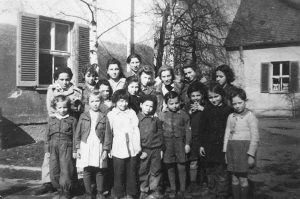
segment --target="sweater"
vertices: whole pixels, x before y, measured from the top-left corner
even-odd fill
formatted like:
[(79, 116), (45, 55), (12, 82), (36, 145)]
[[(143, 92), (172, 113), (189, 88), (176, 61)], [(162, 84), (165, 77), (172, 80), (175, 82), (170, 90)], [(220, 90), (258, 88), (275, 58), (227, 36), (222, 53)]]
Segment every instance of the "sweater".
[(227, 148), (228, 140), (248, 140), (250, 141), (250, 145), (247, 153), (252, 156), (255, 156), (259, 140), (259, 134), (258, 129), (257, 120), (255, 116), (251, 111), (247, 110), (241, 114), (234, 113), (230, 114), (228, 118), (227, 123), (224, 139), (223, 152), (226, 152)]

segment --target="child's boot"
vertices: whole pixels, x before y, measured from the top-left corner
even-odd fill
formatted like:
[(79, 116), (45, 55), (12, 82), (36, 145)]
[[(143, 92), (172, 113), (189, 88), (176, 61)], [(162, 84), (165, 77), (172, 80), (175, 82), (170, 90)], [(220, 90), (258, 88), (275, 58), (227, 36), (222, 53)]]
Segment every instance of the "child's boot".
[(241, 186), (241, 193), (240, 191), (241, 197), (239, 198), (244, 199), (248, 199), (248, 194), (249, 190), (248, 186), (243, 186), (245, 187)]
[(240, 199), (240, 186), (238, 183), (237, 185), (233, 184), (232, 185), (231, 184), (232, 188), (233, 199)]

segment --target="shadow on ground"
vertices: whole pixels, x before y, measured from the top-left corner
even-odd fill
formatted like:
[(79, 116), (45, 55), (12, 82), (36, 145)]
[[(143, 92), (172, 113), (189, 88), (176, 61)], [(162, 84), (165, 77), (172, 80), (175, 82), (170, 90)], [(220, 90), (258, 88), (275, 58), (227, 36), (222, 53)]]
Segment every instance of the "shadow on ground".
[(35, 140), (23, 130), (11, 121), (4, 117), (1, 117), (2, 121), (0, 123), (0, 136), (1, 134), (0, 140), (1, 138), (0, 148), (5, 149), (24, 145), (29, 144), (35, 143)]

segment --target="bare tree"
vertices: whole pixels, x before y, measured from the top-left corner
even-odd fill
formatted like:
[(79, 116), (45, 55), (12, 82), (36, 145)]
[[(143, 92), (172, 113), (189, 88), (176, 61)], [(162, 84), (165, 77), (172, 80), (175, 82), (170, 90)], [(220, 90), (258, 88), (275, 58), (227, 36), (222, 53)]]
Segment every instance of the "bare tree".
[[(168, 29), (164, 30), (162, 25), (160, 31), (160, 36), (158, 39), (158, 48), (156, 57), (157, 61), (157, 70), (161, 65), (162, 61), (160, 61), (161, 57), (161, 48), (164, 47), (165, 55), (169, 53), (169, 49), (174, 48), (175, 61), (174, 66), (180, 68), (184, 62), (188, 59), (198, 66), (202, 69), (211, 67), (221, 62), (226, 62), (226, 54), (223, 48), (223, 44), (229, 25), (225, 18), (222, 14), (221, 9), (217, 2), (218, 1), (200, 0), (189, 0), (175, 1), (165, 0), (165, 5), (168, 5), (173, 2), (175, 4), (170, 6), (170, 13), (173, 13), (174, 18), (169, 17), (167, 23), (172, 25), (167, 25)], [(165, 19), (166, 8), (163, 12), (158, 13)], [(171, 40), (174, 35), (174, 42)], [(164, 39), (164, 45), (161, 44)]]

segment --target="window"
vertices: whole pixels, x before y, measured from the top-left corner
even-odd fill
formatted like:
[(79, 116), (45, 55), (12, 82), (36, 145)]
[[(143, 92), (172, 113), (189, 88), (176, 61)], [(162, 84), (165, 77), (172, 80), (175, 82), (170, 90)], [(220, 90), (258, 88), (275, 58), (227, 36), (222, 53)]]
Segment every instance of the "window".
[(59, 67), (66, 66), (70, 67), (74, 74), (74, 82), (79, 82), (80, 80), (78, 73), (80, 73), (82, 66), (89, 62), (89, 31), (88, 27), (76, 24), (72, 22), (41, 16), (34, 15), (26, 13), (20, 13), (19, 20), (17, 46), (17, 86), (22, 87), (37, 87), (39, 88), (48, 87), (48, 85), (53, 83), (53, 77), (54, 69)]
[(261, 68), (261, 92), (266, 93), (264, 92), (271, 93), (281, 93), (298, 92), (299, 85), (298, 78), (298, 73), (299, 63), (294, 61), (275, 61), (277, 62), (262, 63)]
[(68, 64), (69, 58), (71, 54), (70, 49), (70, 24), (59, 23), (51, 21), (41, 19), (39, 22), (39, 70), (39, 84), (40, 86), (44, 85), (48, 85), (53, 83), (53, 75), (54, 69), (63, 66), (67, 66), (71, 64)]

